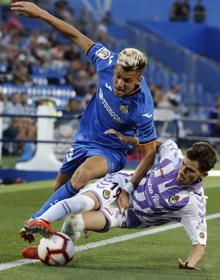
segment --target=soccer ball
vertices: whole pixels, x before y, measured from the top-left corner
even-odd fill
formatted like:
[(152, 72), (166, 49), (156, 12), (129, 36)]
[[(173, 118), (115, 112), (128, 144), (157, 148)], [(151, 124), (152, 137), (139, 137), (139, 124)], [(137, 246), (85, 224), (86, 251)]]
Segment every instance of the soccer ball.
[(63, 233), (59, 232), (55, 233), (57, 234), (53, 234), (50, 238), (42, 238), (38, 246), (38, 255), (41, 261), (45, 264), (55, 266), (59, 266), (64, 265), (71, 261), (73, 259), (74, 251), (74, 245), (70, 237)]

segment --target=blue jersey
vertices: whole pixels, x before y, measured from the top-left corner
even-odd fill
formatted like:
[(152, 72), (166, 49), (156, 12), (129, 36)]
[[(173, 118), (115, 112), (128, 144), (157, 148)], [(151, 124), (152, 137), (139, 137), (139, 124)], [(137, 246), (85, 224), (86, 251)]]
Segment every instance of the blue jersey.
[(154, 140), (157, 138), (153, 119), (153, 103), (151, 94), (144, 78), (142, 78), (139, 89), (132, 95), (124, 97), (118, 97), (114, 95), (114, 85), (113, 81), (114, 73), (114, 68), (117, 61), (118, 55), (109, 50), (102, 45), (97, 43), (92, 46), (87, 53), (98, 73), (98, 80), (97, 91), (91, 100), (81, 119), (79, 129), (74, 139), (78, 142), (88, 142), (110, 148), (119, 150), (125, 154), (127, 147), (120, 142), (115, 135), (106, 135), (105, 131), (109, 129), (114, 129), (126, 135), (130, 136), (137, 135), (140, 145)]

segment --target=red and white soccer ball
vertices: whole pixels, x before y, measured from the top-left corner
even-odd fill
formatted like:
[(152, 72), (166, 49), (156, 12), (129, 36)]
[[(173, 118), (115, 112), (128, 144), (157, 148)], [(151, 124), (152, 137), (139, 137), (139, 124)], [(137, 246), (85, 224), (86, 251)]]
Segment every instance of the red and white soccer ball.
[(63, 233), (59, 232), (49, 237), (51, 238), (42, 238), (38, 246), (38, 255), (41, 261), (45, 264), (55, 266), (59, 266), (64, 265), (71, 261), (73, 259), (74, 251), (74, 245), (70, 237)]

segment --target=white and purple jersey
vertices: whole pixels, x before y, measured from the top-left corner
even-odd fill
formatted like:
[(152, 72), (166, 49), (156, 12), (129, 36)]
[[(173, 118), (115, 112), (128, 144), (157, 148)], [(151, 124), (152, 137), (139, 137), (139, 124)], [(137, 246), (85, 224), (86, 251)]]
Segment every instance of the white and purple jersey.
[(179, 185), (176, 180), (179, 168), (182, 162), (183, 156), (177, 146), (171, 139), (161, 145), (160, 150), (160, 161), (156, 168), (145, 176), (132, 194), (131, 199), (132, 204), (128, 214), (126, 225), (128, 227), (132, 227), (132, 224), (142, 226), (151, 226), (160, 225), (172, 221), (177, 221), (182, 223), (193, 244), (206, 244), (207, 234), (205, 216), (206, 215), (205, 200), (202, 183), (200, 182), (190, 186)]

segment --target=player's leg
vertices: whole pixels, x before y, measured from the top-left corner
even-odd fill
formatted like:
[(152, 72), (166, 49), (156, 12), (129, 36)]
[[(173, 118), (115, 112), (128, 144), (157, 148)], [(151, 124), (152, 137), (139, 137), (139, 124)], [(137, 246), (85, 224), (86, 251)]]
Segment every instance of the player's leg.
[[(95, 157), (88, 158), (77, 168), (73, 175), (71, 179), (62, 186), (55, 191), (51, 196), (43, 205), (40, 210), (33, 214), (32, 217), (34, 219), (39, 218), (45, 211), (58, 202), (71, 197), (78, 193), (78, 190), (85, 186), (87, 182), (91, 180), (106, 174), (108, 170), (108, 166), (105, 158), (98, 156), (93, 156)], [(71, 177), (70, 175), (59, 173), (55, 182), (55, 186), (59, 185), (67, 179)]]
[[(54, 193), (51, 196), (42, 206), (38, 211), (31, 216), (32, 219), (35, 219), (39, 217), (53, 205), (57, 202), (61, 200), (66, 199), (71, 197), (75, 194), (73, 191), (72, 184), (71, 186), (70, 181), (69, 181), (65, 184)], [(22, 227), (19, 233), (19, 234), (24, 240), (29, 242), (30, 243), (34, 241), (34, 236), (26, 231), (24, 227)], [(60, 177), (66, 178), (68, 177), (60, 175), (62, 176), (57, 175)], [(71, 175), (67, 176), (71, 178)]]
[[(82, 163), (80, 167), (79, 166), (72, 176), (73, 184), (69, 181), (55, 192), (44, 204), (39, 211), (32, 215), (32, 219), (38, 218), (53, 205), (62, 200), (70, 198), (76, 194), (76, 189), (79, 189), (85, 185), (88, 181), (97, 177), (100, 177), (108, 172), (108, 165), (107, 161), (104, 157), (100, 156), (95, 156), (86, 159), (84, 163)], [(21, 228), (20, 235), (24, 240), (31, 242), (35, 239), (30, 232), (27, 232), (25, 228)], [(69, 170), (67, 167), (66, 170)], [(68, 164), (69, 166), (69, 161)]]
[[(62, 228), (62, 232), (66, 233), (73, 241), (79, 238), (85, 229), (86, 230), (100, 232), (105, 231), (109, 229), (109, 224), (110, 224), (108, 219), (103, 212), (99, 211), (87, 211), (82, 214), (72, 215), (68, 216), (65, 220)], [(22, 252), (22, 254), (24, 258), (33, 259), (38, 259), (37, 246), (26, 247)], [(116, 215), (114, 219), (117, 219)]]
[(70, 181), (74, 189), (79, 190), (87, 184), (90, 180), (102, 177), (108, 173), (108, 164), (106, 159), (102, 156), (92, 156), (88, 158), (76, 169)]
[[(70, 216), (66, 218), (62, 228), (62, 232), (66, 233), (73, 241), (79, 238), (82, 232), (88, 227), (88, 229), (95, 231), (102, 231), (106, 226), (107, 221), (104, 214), (102, 212), (98, 211), (88, 211), (83, 214), (79, 214), (72, 216)], [(24, 258), (33, 259), (39, 259), (38, 255), (37, 246), (26, 247), (22, 252), (22, 254)]]
[(97, 210), (100, 206), (99, 200), (97, 198), (94, 194), (89, 192), (86, 192), (82, 194), (79, 194), (68, 199), (63, 200), (57, 203), (51, 207), (44, 213), (38, 218), (46, 221), (49, 223), (51, 223), (55, 221), (63, 219), (67, 216), (71, 214), (76, 214), (92, 210)]
[(101, 211), (91, 211), (85, 212), (81, 214), (75, 215), (71, 215), (66, 218), (62, 227), (62, 232), (66, 233), (74, 241), (79, 239), (82, 234), (86, 231), (105, 232), (112, 228), (117, 227), (122, 228), (126, 227), (126, 222), (128, 215), (127, 216), (128, 211), (121, 212), (118, 208), (116, 204), (114, 204), (107, 207), (101, 208)]
[[(43, 213), (53, 205), (62, 200), (65, 199), (69, 198), (73, 196), (78, 192), (76, 190), (75, 192), (69, 180), (67, 182), (53, 193), (49, 198), (42, 206), (38, 211), (31, 216), (32, 219), (35, 219), (42, 215)], [(71, 176), (72, 175), (68, 176), (71, 177)]]
[[(125, 180), (123, 176), (118, 174), (107, 174), (104, 178), (99, 180), (97, 183), (93, 183), (88, 185), (81, 190), (79, 194), (68, 199), (63, 200), (59, 202), (52, 206), (36, 220), (33, 220), (26, 222), (25, 227), (26, 232), (30, 234), (39, 233), (46, 237), (47, 237), (55, 233), (49, 224), (50, 223), (57, 220), (62, 219), (71, 214), (75, 214), (82, 213), (88, 211), (100, 209), (106, 212), (105, 215), (109, 221), (110, 225), (112, 224), (112, 220), (114, 215), (117, 217), (120, 216), (119, 210), (114, 204), (116, 199), (120, 192), (120, 186), (124, 184)], [(110, 213), (106, 209), (110, 209)], [(109, 208), (112, 207), (112, 209)]]
[(72, 173), (66, 174), (59, 172), (55, 180), (55, 181), (52, 186), (53, 190), (55, 191), (61, 187), (62, 186), (66, 184), (71, 178), (72, 177)]
[(87, 182), (93, 179), (102, 177), (108, 173), (113, 173), (118, 171), (125, 167), (125, 158), (124, 154), (119, 151), (98, 146), (94, 147), (91, 145), (88, 150), (86, 154), (87, 158), (76, 170), (73, 175), (71, 179), (71, 183), (74, 189), (78, 190), (85, 186)]
[(32, 215), (32, 218), (35, 219), (41, 215), (48, 209), (53, 205), (61, 200), (69, 198), (73, 196), (78, 192), (72, 185), (70, 181), (70, 179), (75, 171), (86, 159), (86, 147), (79, 145), (75, 144), (68, 152), (65, 158), (62, 166), (53, 186), (53, 188), (55, 191), (50, 197), (37, 212)]
[(108, 220), (107, 220), (105, 215), (100, 211), (90, 211), (82, 214), (82, 216), (84, 223), (84, 230), (89, 231), (101, 232), (101, 231), (105, 230), (108, 224)]
[(77, 240), (83, 235), (85, 231), (97, 231), (99, 232), (105, 229), (107, 224), (108, 224), (108, 221), (103, 213), (99, 211), (90, 211), (86, 212), (82, 213), (84, 214), (71, 215), (66, 218), (63, 224), (61, 231), (69, 236), (73, 241)]
[(95, 194), (89, 192), (85, 192), (87, 193), (80, 194), (64, 200), (57, 203), (51, 207), (37, 219), (33, 220), (27, 221), (24, 226), (25, 229), (28, 234), (32, 234), (39, 233), (45, 237), (48, 237), (55, 233), (54, 229), (50, 225), (50, 223), (64, 218), (72, 213), (76, 214), (100, 208), (100, 203)]
[(55, 189), (59, 186), (69, 178), (67, 174), (73, 174), (71, 179), (66, 184), (59, 188), (55, 192), (42, 207), (39, 211), (32, 216), (32, 218), (36, 218), (43, 214), (46, 210), (56, 203), (66, 198), (69, 198), (77, 193), (77, 191), (86, 185), (90, 180), (101, 177), (108, 173), (112, 173), (117, 171), (123, 168), (125, 163), (124, 155), (117, 151), (107, 149), (94, 148), (88, 145), (77, 145), (79, 144), (73, 146), (68, 153), (60, 170), (61, 171), (56, 180), (54, 187)]
[[(32, 218), (36, 218), (43, 214), (49, 208), (56, 203), (66, 198), (69, 198), (75, 194), (75, 190), (79, 189), (85, 185), (89, 180), (104, 175), (108, 172), (116, 172), (124, 167), (125, 161), (123, 154), (117, 151), (105, 149), (106, 150), (86, 146), (76, 145), (72, 148), (71, 148), (64, 161), (61, 171), (65, 174), (70, 174), (72, 170), (76, 169), (75, 173), (72, 177), (72, 183), (69, 181), (63, 186), (54, 193), (38, 212), (33, 215)], [(25, 240), (31, 242), (35, 239), (23, 229), (20, 232), (21, 237)], [(79, 167), (77, 168), (77, 163)], [(64, 179), (59, 177), (57, 178)], [(58, 181), (58, 185), (60, 184)]]

